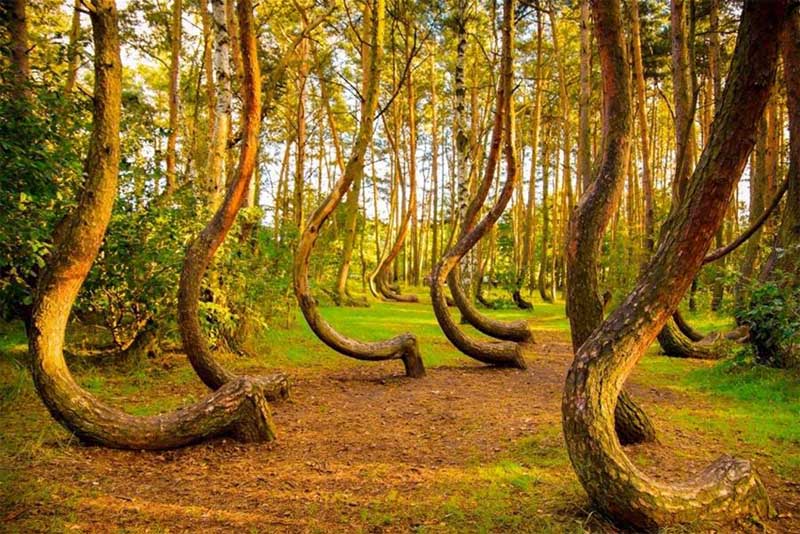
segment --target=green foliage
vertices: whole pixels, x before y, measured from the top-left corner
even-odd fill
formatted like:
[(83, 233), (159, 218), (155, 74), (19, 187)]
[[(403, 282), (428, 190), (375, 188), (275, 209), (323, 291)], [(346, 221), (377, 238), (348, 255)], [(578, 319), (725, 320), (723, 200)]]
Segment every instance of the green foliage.
[(118, 202), (115, 206), (104, 247), (83, 287), (76, 306), (77, 316), (105, 325), (110, 330), (116, 343), (121, 346), (132, 339), (148, 321), (158, 318), (162, 320), (173, 316), (176, 305), (178, 281), (186, 244), (199, 229), (199, 221), (191, 216), (191, 203), (177, 202), (177, 207), (152, 204), (145, 209), (137, 209), (130, 203)]
[(791, 367), (800, 365), (800, 288), (793, 288), (789, 283), (783, 283), (779, 280), (756, 285), (752, 290), (750, 304), (745, 309), (739, 310), (737, 316), (740, 321), (750, 327), (751, 339), (756, 355), (756, 360), (760, 363), (775, 367)]
[(24, 317), (31, 302), (37, 276), (52, 248), (51, 236), (57, 222), (74, 202), (72, 193), (80, 176), (81, 162), (77, 154), (81, 154), (83, 117), (79, 103), (66, 102), (56, 91), (30, 86), (30, 100), (21, 100), (16, 90), (8, 85), (0, 85), (0, 166), (0, 296), (0, 316), (6, 319)]

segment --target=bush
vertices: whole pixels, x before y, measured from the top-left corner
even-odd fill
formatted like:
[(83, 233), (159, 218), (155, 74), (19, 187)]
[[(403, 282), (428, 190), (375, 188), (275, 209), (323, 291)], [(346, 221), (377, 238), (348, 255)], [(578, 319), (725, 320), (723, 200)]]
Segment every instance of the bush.
[(749, 326), (757, 363), (779, 368), (800, 367), (800, 288), (794, 288), (779, 281), (760, 284), (753, 288), (749, 307), (738, 312), (737, 317), (740, 322)]

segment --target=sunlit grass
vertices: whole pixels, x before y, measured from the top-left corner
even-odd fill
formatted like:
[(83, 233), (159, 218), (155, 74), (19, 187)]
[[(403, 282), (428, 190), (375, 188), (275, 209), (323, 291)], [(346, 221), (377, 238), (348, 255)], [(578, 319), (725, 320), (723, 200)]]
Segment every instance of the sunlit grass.
[[(396, 490), (367, 503), (359, 513), (363, 524), (419, 532), (584, 532), (586, 515), (578, 509), (585, 504), (585, 495), (572, 475), (559, 423), (557, 418), (510, 445), (490, 461), (474, 459), (453, 468), (424, 491), (425, 501), (418, 502)], [(765, 458), (781, 477), (800, 479), (800, 376), (794, 373), (755, 366), (740, 358), (721, 362), (699, 362), (664, 357), (654, 344), (637, 366), (634, 379), (642, 385), (681, 394), (681, 404), (665, 403), (644, 407), (674, 427), (717, 439), (733, 454), (744, 446)], [(0, 406), (9, 439), (0, 440), (0, 486), (20, 486), (20, 492), (0, 494), (3, 507), (32, 506), (48, 498), (47, 489), (2, 466), (13, 465), (15, 460), (56, 453), (42, 447), (42, 442), (69, 439), (66, 433), (46, 416), (33, 420), (25, 417), (23, 407), (38, 403), (27, 368), (27, 343), (20, 324), (0, 325)], [(164, 412), (197, 401), (206, 391), (182, 354), (175, 354), (156, 365), (145, 363), (125, 369), (76, 366), (75, 376), (87, 390), (137, 416)], [(409, 331), (417, 335), (426, 367), (458, 366), (470, 361), (451, 346), (440, 330), (424, 288), (416, 290), (421, 303), (389, 303), (372, 300), (369, 308), (340, 308), (324, 304), (319, 311), (336, 329), (359, 340), (377, 341)], [(223, 355), (226, 365), (239, 370), (321, 371), (363, 365), (328, 348), (314, 336), (296, 307), (288, 328), (283, 323), (257, 333), (249, 356)], [(547, 303), (526, 295), (534, 304), (534, 310), (519, 310), (505, 303), (503, 308), (481, 311), (497, 318), (528, 320), (538, 339), (568, 343), (568, 325), (562, 301)], [(728, 316), (686, 312), (686, 319), (702, 332), (730, 329), (734, 324)], [(54, 515), (51, 527), (56, 529), (72, 521), (70, 509)], [(500, 292), (489, 292), (490, 300), (509, 299)], [(481, 336), (467, 325), (463, 327), (474, 336)], [(342, 495), (343, 510), (350, 506)], [(459, 312), (450, 309), (457, 321)], [(381, 477), (381, 471), (368, 476)]]

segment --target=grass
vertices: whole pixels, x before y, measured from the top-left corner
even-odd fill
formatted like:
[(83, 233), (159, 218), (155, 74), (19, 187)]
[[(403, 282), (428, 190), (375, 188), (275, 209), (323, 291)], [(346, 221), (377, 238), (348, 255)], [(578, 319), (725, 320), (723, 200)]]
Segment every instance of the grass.
[[(362, 523), (376, 527), (408, 527), (415, 532), (584, 532), (587, 514), (578, 509), (586, 498), (574, 477), (565, 475), (570, 469), (559, 426), (555, 423), (519, 440), (492, 462), (475, 462), (450, 473), (425, 490), (426, 502), (416, 502), (394, 491), (364, 507), (360, 511)], [(758, 451), (781, 477), (800, 479), (800, 380), (799, 374), (760, 367), (741, 357), (717, 363), (687, 361), (662, 357), (653, 347), (635, 369), (637, 383), (679, 393), (688, 401), (645, 407), (673, 427), (712, 436), (733, 452), (744, 443), (751, 451)], [(16, 509), (38, 507), (55, 499), (59, 504), (40, 530), (58, 530), (74, 520), (73, 494), (61, 487), (45, 487), (26, 477), (23, 466), (70, 452), (42, 445), (66, 434), (41, 409), (38, 417), (27, 417), (25, 408), (38, 403), (27, 368), (25, 336), (19, 324), (0, 324), (0, 423), (4, 428), (0, 446), (0, 518)], [(75, 377), (92, 393), (138, 416), (166, 411), (197, 400), (200, 388), (197, 378), (181, 356), (165, 366), (141, 366), (122, 372), (78, 366)], [(429, 305), (428, 295), (420, 291), (421, 304), (374, 303), (368, 308), (322, 307), (322, 315), (341, 332), (362, 340), (380, 340), (409, 330), (417, 335), (426, 367), (462, 365), (465, 359), (444, 339)], [(237, 369), (325, 370), (363, 364), (344, 358), (318, 341), (296, 309), (290, 327), (275, 326), (259, 334), (252, 344), (253, 358), (232, 358), (226, 362)], [(503, 318), (529, 318), (538, 335), (566, 341), (568, 332), (563, 303), (549, 304), (534, 299), (534, 310), (525, 312), (509, 308), (488, 311), (491, 315)], [(724, 316), (686, 313), (687, 319), (700, 331), (723, 330), (731, 326), (730, 318)]]

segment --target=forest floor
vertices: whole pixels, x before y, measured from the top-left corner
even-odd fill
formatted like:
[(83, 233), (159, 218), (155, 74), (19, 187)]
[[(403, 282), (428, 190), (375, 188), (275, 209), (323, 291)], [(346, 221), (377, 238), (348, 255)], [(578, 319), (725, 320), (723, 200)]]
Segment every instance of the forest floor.
[[(273, 406), (280, 439), (270, 444), (241, 444), (227, 439), (166, 452), (117, 451), (79, 444), (52, 420), (35, 394), (25, 365), (26, 343), (18, 326), (4, 326), (0, 339), (0, 531), (19, 532), (597, 532), (617, 532), (590, 505), (569, 464), (561, 433), (560, 410), (562, 386), (571, 355), (563, 306), (538, 303), (530, 316), (537, 341), (524, 371), (487, 368), (459, 355), (439, 332), (429, 305), (374, 303), (371, 308), (324, 309), (322, 313), (345, 332), (373, 340), (408, 329), (418, 334), (429, 374), (423, 379), (405, 379), (400, 362), (368, 364), (339, 357), (313, 338), (303, 321), (293, 316), (288, 328), (274, 327), (260, 337), (253, 358), (230, 357), (227, 364), (247, 372), (287, 371), (293, 382), (293, 399)], [(725, 525), (689, 525), (670, 532), (800, 532), (800, 381), (797, 376), (739, 365), (667, 359), (652, 349), (629, 379), (629, 390), (653, 418), (659, 430), (660, 444), (630, 447), (626, 451), (643, 470), (659, 478), (682, 480), (725, 451), (752, 460), (764, 480), (778, 515), (764, 524), (747, 521)], [(77, 367), (76, 377), (94, 394), (137, 415), (155, 413), (201, 398), (206, 392), (181, 354), (169, 353), (128, 370)], [(692, 318), (704, 329), (725, 326), (725, 319)], [(501, 317), (521, 317), (525, 311), (492, 312)]]

